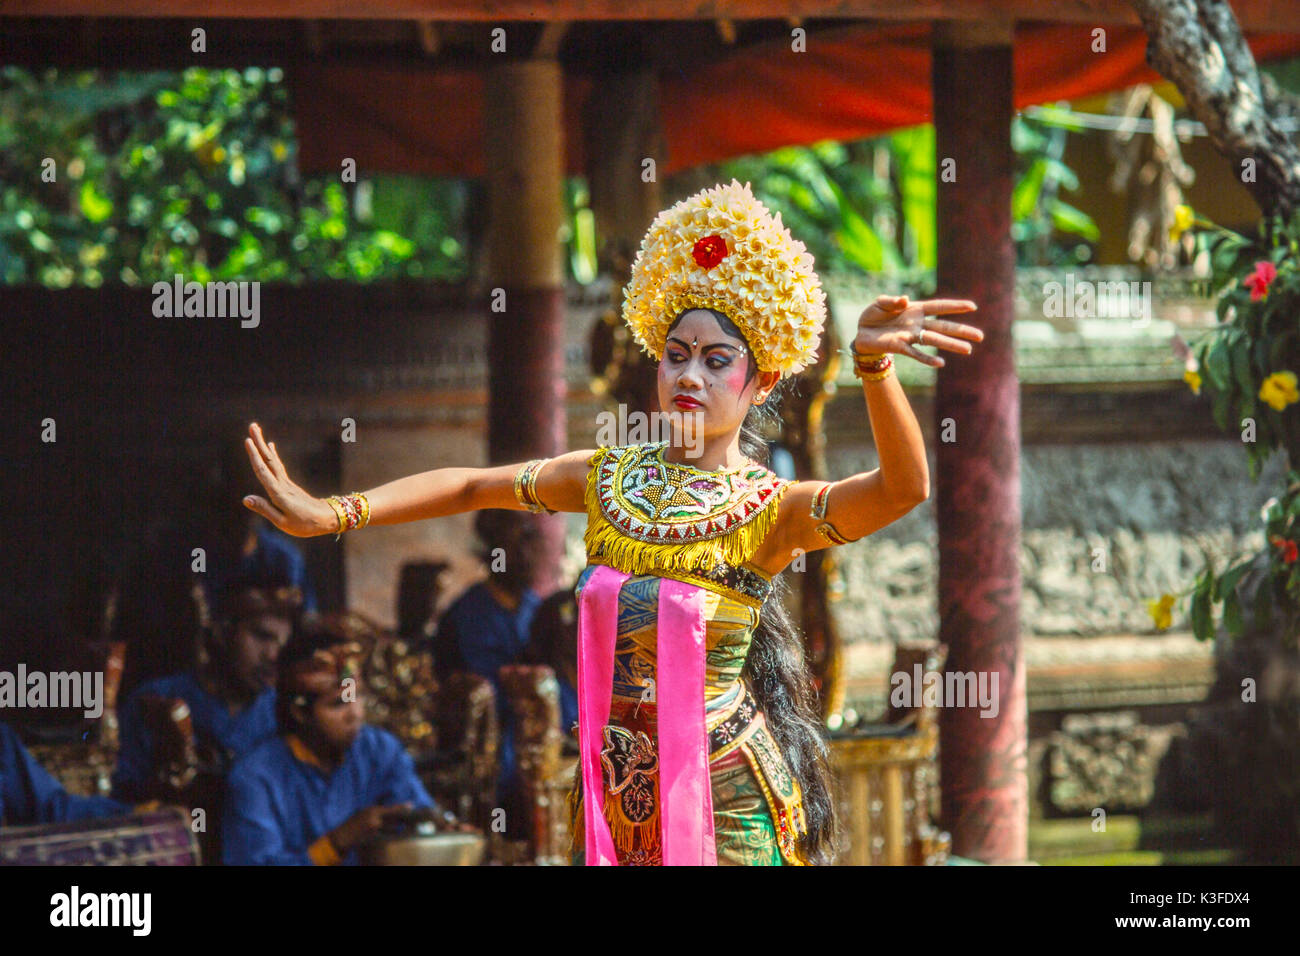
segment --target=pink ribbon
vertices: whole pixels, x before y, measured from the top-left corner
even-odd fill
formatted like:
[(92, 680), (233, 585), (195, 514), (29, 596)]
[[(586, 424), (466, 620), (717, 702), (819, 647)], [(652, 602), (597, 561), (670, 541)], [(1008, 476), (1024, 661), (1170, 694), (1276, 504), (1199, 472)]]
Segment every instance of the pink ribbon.
[[(717, 865), (704, 704), (706, 631), (703, 588), (663, 577), (660, 582), (657, 627), (656, 693), (663, 860), (665, 865)], [(601, 564), (591, 574), (580, 591), (578, 648), (579, 730), (584, 800), (585, 858), (587, 865), (617, 865), (617, 856), (602, 808), (604, 787), (600, 764), (602, 729), (609, 721), (618, 619), (618, 592), (630, 575)]]
[(657, 635), (657, 700), (663, 865), (717, 865), (705, 715), (705, 668), (706, 632), (703, 588), (666, 578), (660, 581)]
[(600, 766), (602, 728), (608, 723), (611, 708), (614, 652), (617, 634), (618, 592), (630, 575), (601, 564), (588, 577), (579, 594), (578, 660), (580, 757), (582, 764), (582, 775), (586, 865), (619, 865), (608, 823), (602, 811), (604, 786)]

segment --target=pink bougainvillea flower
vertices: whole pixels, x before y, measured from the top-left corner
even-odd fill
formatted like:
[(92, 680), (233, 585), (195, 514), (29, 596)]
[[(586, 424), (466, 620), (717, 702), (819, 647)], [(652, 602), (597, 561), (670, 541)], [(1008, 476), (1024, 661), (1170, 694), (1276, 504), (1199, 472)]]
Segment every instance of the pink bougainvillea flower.
[(1288, 564), (1295, 563), (1300, 556), (1300, 548), (1295, 540), (1289, 539), (1285, 539), (1278, 535), (1274, 535), (1270, 537), (1270, 542), (1281, 551), (1280, 558), (1284, 564)]
[(1251, 293), (1250, 297), (1252, 301), (1257, 301), (1266, 297), (1269, 285), (1277, 276), (1277, 268), (1271, 261), (1263, 260), (1256, 262), (1254, 271), (1243, 279), (1242, 283)]

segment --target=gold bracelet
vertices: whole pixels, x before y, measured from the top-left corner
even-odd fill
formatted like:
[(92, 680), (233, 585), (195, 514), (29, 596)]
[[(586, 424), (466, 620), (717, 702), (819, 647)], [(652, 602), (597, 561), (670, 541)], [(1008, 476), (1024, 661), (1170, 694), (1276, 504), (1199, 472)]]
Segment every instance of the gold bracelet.
[(325, 500), (335, 512), (338, 519), (338, 525), (337, 534), (340, 535), (346, 530), (346, 513), (342, 507), (337, 496), (330, 496)]
[(368, 525), (370, 518), (370, 508), (368, 500), (364, 494), (357, 492), (342, 496), (330, 496), (327, 500), (339, 518), (339, 530), (335, 537), (337, 541), (345, 531), (363, 528)]
[(540, 513), (555, 514), (554, 510), (548, 508), (541, 502), (536, 490), (536, 481), (541, 468), (551, 459), (534, 459), (527, 462), (518, 469), (514, 481), (514, 494), (519, 504), (534, 514)]
[(855, 370), (855, 376), (864, 382), (871, 381), (881, 381), (889, 377), (894, 373), (892, 364), (881, 371), (875, 372), (862, 372)]
[(856, 364), (881, 364), (890, 353), (884, 352), (859, 352), (855, 349), (851, 349), (852, 354)]
[(882, 359), (870, 362), (855, 360), (854, 375), (864, 381), (881, 381), (893, 373), (893, 365), (892, 356), (886, 352)]

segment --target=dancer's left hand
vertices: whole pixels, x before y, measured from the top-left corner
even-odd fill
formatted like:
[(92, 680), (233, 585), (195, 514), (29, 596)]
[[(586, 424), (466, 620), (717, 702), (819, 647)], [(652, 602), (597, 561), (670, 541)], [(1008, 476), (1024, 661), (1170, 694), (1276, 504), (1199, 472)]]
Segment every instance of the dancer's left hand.
[(920, 351), (915, 345), (929, 345), (963, 354), (971, 354), (971, 342), (983, 341), (984, 333), (978, 327), (931, 316), (976, 311), (977, 305), (971, 300), (940, 299), (911, 302), (906, 295), (894, 296), (882, 295), (861, 314), (853, 348), (859, 353), (881, 353), (890, 352), (907, 355), (931, 367), (944, 367), (944, 358)]

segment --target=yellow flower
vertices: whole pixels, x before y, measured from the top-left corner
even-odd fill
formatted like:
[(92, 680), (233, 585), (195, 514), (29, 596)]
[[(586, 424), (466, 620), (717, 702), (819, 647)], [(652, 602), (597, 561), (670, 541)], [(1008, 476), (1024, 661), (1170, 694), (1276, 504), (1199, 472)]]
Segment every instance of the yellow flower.
[(279, 161), (283, 161), (288, 153), (287, 145), (281, 141), (277, 140), (272, 145), (271, 151), (275, 160)]
[(1173, 594), (1165, 593), (1158, 600), (1148, 601), (1148, 609), (1158, 630), (1168, 629), (1172, 623), (1172, 608), (1176, 599)]
[(1169, 231), (1170, 241), (1175, 242), (1186, 231), (1193, 227), (1194, 221), (1194, 212), (1189, 206), (1179, 204), (1175, 209), (1174, 222)]
[(1268, 404), (1276, 411), (1281, 411), (1287, 406), (1300, 400), (1300, 392), (1297, 388), (1297, 377), (1295, 373), (1290, 371), (1274, 372), (1263, 382), (1259, 391), (1259, 398)]
[(1202, 379), (1198, 372), (1188, 368), (1184, 373), (1184, 379), (1191, 388), (1195, 395), (1199, 395)]

